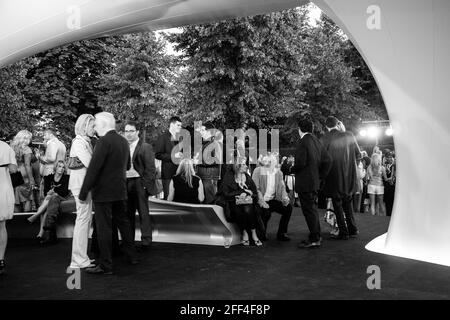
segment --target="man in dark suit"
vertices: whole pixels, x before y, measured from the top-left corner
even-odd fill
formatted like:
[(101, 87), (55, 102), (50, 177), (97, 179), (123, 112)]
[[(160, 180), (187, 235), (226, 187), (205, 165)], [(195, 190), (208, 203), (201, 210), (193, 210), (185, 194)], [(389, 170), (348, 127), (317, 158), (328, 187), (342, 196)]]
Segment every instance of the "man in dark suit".
[[(182, 123), (180, 118), (175, 116), (169, 119), (169, 130), (158, 137), (155, 147), (155, 157), (162, 161), (161, 168), (161, 175), (163, 187), (164, 195), (164, 199), (167, 199), (169, 192), (169, 185), (172, 178), (176, 173), (178, 167), (179, 166), (172, 161), (172, 151), (179, 142), (179, 134), (181, 130)], [(181, 160), (183, 153), (181, 152), (177, 152), (173, 155), (175, 159)]]
[(350, 237), (356, 237), (358, 232), (353, 213), (353, 204), (352, 197), (358, 189), (357, 164), (357, 160), (361, 158), (361, 153), (357, 142), (354, 136), (351, 132), (345, 132), (345, 128), (337, 118), (331, 116), (326, 119), (326, 125), (328, 132), (323, 136), (322, 141), (324, 147), (330, 155), (332, 159), (332, 164), (331, 169), (325, 181), (323, 190), (326, 197), (332, 198), (333, 206), (339, 230), (339, 234), (331, 237), (340, 240), (346, 240)]
[(112, 274), (113, 270), (112, 259), (112, 221), (118, 228), (122, 237), (123, 248), (128, 260), (132, 264), (137, 264), (136, 253), (132, 236), (130, 223), (126, 211), (127, 188), (126, 177), (126, 171), (131, 167), (129, 147), (127, 141), (115, 131), (115, 120), (112, 114), (105, 112), (101, 112), (95, 116), (95, 130), (100, 138), (97, 143), (80, 192), (79, 197), (80, 201), (85, 201), (90, 190), (91, 191), (95, 209), (95, 217), (99, 249), (99, 253), (98, 266), (86, 269), (88, 273), (99, 274)]
[(298, 123), (298, 127), (300, 139), (296, 146), (295, 159), (294, 165), (291, 168), (291, 173), (295, 173), (295, 189), (299, 196), (300, 201), (303, 213), (310, 232), (308, 240), (304, 241), (298, 246), (304, 248), (313, 248), (321, 246), (321, 232), (319, 216), (316, 202), (318, 191), (320, 187), (320, 182), (329, 169), (331, 162), (330, 157), (324, 149), (321, 143), (316, 137), (312, 135), (313, 125), (311, 120), (307, 119), (301, 119)]
[(127, 172), (128, 206), (128, 214), (131, 225), (133, 240), (135, 236), (135, 222), (136, 210), (138, 210), (140, 221), (142, 249), (146, 249), (151, 245), (152, 239), (152, 227), (149, 213), (148, 196), (157, 194), (155, 182), (156, 177), (155, 160), (153, 150), (150, 144), (144, 142), (139, 136), (139, 131), (136, 122), (128, 121), (125, 126), (125, 137), (129, 143), (131, 159), (131, 168)]
[(210, 123), (208, 122), (201, 125), (195, 130), (202, 136), (202, 144), (201, 155), (199, 154), (197, 159), (201, 159), (201, 162), (197, 164), (197, 174), (201, 179), (203, 183), (205, 197), (204, 204), (213, 204), (218, 190), (218, 182), (221, 177), (221, 167), (223, 155), (222, 154), (222, 146), (216, 139), (215, 127)]

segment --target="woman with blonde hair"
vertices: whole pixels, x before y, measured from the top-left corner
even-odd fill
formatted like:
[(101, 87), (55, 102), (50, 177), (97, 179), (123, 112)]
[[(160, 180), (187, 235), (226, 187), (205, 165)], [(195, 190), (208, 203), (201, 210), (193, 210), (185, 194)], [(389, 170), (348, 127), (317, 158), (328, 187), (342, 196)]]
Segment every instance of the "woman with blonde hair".
[(90, 192), (85, 202), (81, 202), (78, 197), (89, 165), (93, 154), (93, 149), (91, 139), (95, 133), (94, 129), (95, 117), (89, 114), (81, 114), (77, 120), (75, 126), (75, 137), (72, 141), (69, 157), (70, 171), (69, 187), (76, 201), (77, 215), (74, 228), (71, 261), (70, 268), (85, 268), (93, 266), (87, 254), (89, 233), (92, 216), (92, 198)]
[(197, 176), (196, 177), (192, 159), (183, 159), (180, 163), (176, 172), (176, 175), (172, 177), (169, 186), (169, 195), (167, 199), (169, 201), (198, 204), (204, 201), (204, 192), (202, 180)]
[(376, 204), (380, 205), (379, 206), (379, 215), (385, 215), (384, 194), (384, 188), (383, 179), (387, 180), (386, 172), (386, 168), (382, 164), (382, 157), (380, 153), (374, 152), (371, 158), (371, 162), (367, 169), (368, 189), (367, 193), (369, 194), (370, 200), (370, 211), (372, 215), (376, 215)]
[(259, 239), (256, 232), (257, 222), (256, 209), (255, 205), (258, 197), (257, 187), (248, 173), (247, 174), (248, 168), (246, 164), (246, 159), (240, 158), (232, 167), (231, 171), (227, 172), (223, 180), (221, 187), (221, 191), (228, 203), (231, 215), (236, 221), (242, 233), (242, 243), (245, 247), (250, 245), (249, 233), (251, 234), (253, 242), (257, 246), (262, 246), (262, 243)]
[(51, 244), (56, 243), (57, 239), (56, 232), (56, 224), (58, 216), (61, 211), (61, 203), (69, 198), (70, 194), (68, 187), (69, 183), (69, 177), (66, 173), (66, 166), (64, 160), (58, 160), (54, 165), (53, 173), (44, 177), (44, 193), (47, 199), (43, 201), (48, 203), (43, 216), (42, 230), (44, 231), (40, 244)]
[(15, 153), (18, 167), (18, 170), (22, 175), (25, 184), (15, 187), (15, 203), (19, 210), (23, 210), (25, 212), (30, 212), (33, 194), (33, 190), (36, 186), (32, 171), (31, 161), (33, 153), (29, 145), (33, 135), (27, 130), (21, 130), (16, 135), (11, 142), (10, 145)]

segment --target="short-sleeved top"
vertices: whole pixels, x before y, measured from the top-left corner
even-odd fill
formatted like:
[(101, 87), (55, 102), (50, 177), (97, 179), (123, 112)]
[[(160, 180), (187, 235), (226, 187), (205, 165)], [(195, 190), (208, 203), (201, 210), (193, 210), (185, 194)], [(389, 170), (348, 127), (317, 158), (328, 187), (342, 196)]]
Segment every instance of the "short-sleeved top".
[(192, 189), (188, 184), (180, 175), (176, 175), (172, 177), (174, 192), (174, 197), (173, 201), (177, 202), (190, 203), (196, 204), (200, 203), (198, 197), (198, 191), (200, 178), (196, 176), (192, 176)]
[(50, 174), (50, 175), (44, 177), (44, 193), (46, 196), (48, 192), (53, 188), (56, 193), (60, 196), (64, 198), (68, 196), (69, 195), (69, 191), (68, 187), (69, 183), (69, 175), (63, 174), (59, 182), (54, 181), (54, 174)]

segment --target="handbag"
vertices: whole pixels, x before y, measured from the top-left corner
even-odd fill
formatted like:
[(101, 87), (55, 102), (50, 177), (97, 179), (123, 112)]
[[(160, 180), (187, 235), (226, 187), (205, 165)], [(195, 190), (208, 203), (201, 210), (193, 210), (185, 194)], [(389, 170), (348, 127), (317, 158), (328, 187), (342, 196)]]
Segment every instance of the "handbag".
[(14, 173), (10, 173), (12, 185), (14, 189), (15, 188), (19, 186), (24, 184), (25, 182), (22, 175), (20, 171), (18, 171)]
[(76, 156), (74, 157), (69, 157), (67, 163), (68, 168), (72, 170), (76, 170), (81, 169), (85, 167), (78, 157)]
[(236, 196), (235, 197), (236, 205), (240, 205), (251, 204), (253, 203), (253, 198), (249, 195), (244, 196), (246, 197)]

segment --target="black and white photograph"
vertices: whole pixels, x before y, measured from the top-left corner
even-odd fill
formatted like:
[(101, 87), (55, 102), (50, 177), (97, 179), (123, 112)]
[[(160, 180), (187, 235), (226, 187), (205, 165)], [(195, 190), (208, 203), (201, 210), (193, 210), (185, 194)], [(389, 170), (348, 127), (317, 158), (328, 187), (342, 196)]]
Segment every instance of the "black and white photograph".
[(447, 183), (450, 177), (450, 111), (448, 101), (450, 65), (450, 0), (99, 0), (0, 0), (0, 299), (4, 305), (15, 300), (63, 301), (142, 300), (171, 319), (273, 318), (304, 300), (450, 300), (450, 210)]

